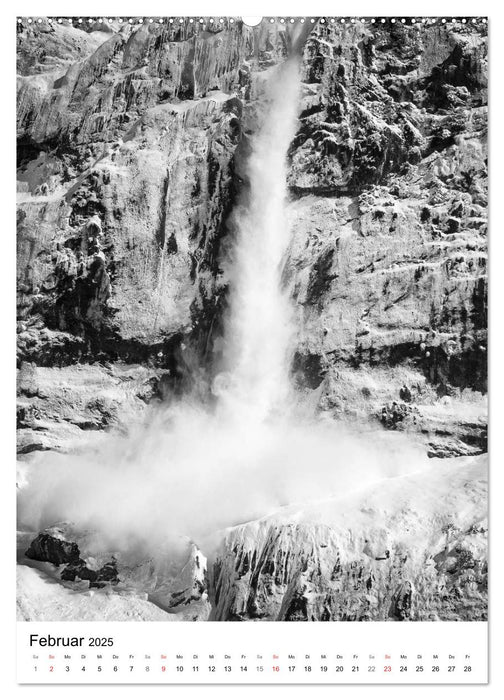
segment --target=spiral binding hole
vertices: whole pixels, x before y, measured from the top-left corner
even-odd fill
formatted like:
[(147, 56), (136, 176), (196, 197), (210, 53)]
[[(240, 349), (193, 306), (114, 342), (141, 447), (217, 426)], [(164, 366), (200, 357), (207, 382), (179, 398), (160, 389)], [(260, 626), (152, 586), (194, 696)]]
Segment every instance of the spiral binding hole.
[[(487, 24), (489, 20), (485, 17), (448, 17), (422, 17), (418, 18), (392, 17), (363, 17), (359, 18), (351, 17), (271, 17), (267, 18), (248, 18), (252, 20), (249, 24), (246, 18), (238, 18), (241, 23), (251, 27), (256, 27), (265, 22), (270, 24), (291, 25), (298, 22), (302, 24), (306, 21), (313, 25), (317, 23), (322, 26), (340, 24), (344, 26), (349, 26), (359, 24), (367, 26), (372, 25), (384, 25), (388, 23), (421, 27), (428, 24), (440, 24), (445, 26), (460, 23), (466, 25)], [(26, 24), (33, 27), (39, 26), (46, 22), (50, 24), (66, 24), (76, 27), (85, 23), (91, 25), (95, 23), (102, 24), (107, 23), (111, 25), (115, 22), (122, 24), (126, 23), (132, 26), (145, 24), (152, 25), (161, 25), (165, 23), (182, 25), (187, 24), (203, 28), (208, 25), (224, 25), (227, 19), (227, 25), (235, 25), (238, 19), (233, 17), (226, 18), (184, 17), (167, 18), (155, 17), (144, 18), (140, 17), (109, 17), (105, 19), (101, 17), (91, 17), (87, 18), (77, 17), (58, 18), (26, 17), (18, 17), (16, 21), (18, 25)]]

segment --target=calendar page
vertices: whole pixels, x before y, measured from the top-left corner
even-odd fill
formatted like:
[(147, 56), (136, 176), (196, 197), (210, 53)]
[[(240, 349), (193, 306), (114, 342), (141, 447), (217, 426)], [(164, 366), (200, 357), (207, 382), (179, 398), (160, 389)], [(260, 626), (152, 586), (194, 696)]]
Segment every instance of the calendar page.
[(21, 17), (17, 18), (17, 436), (17, 651), (19, 683), (486, 684), (487, 678), (487, 19), (483, 17), (111, 16)]

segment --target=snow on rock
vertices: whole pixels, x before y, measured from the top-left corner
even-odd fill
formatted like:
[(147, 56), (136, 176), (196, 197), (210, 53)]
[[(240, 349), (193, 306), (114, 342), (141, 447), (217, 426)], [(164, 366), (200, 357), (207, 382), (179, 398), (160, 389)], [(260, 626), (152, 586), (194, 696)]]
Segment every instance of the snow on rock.
[[(194, 544), (186, 540), (174, 543), (150, 552), (134, 549), (123, 551), (107, 551), (103, 538), (95, 532), (78, 530), (70, 523), (59, 523), (38, 534), (34, 539), (31, 533), (18, 533), (19, 560), (24, 566), (37, 567), (44, 581), (50, 579), (58, 585), (49, 590), (59, 591), (55, 598), (66, 595), (59, 589), (73, 590), (74, 596), (68, 600), (68, 607), (72, 601), (76, 603), (75, 619), (79, 619), (77, 610), (86, 603), (77, 598), (82, 595), (89, 599), (90, 589), (105, 589), (108, 597), (123, 596), (145, 599), (162, 610), (176, 613), (181, 620), (207, 619), (210, 613), (207, 590), (207, 566), (205, 557)], [(20, 587), (18, 591), (20, 604), (23, 609), (30, 607), (30, 602), (23, 599), (30, 590)], [(121, 616), (122, 605), (114, 602), (112, 608)], [(123, 619), (112, 612), (107, 619)]]
[[(22, 619), (47, 619), (54, 614), (56, 619), (92, 619), (80, 616), (88, 603), (92, 587), (101, 584), (103, 597), (93, 602), (87, 615), (99, 615), (108, 606), (105, 619), (124, 619), (124, 597), (134, 601), (131, 614), (134, 619), (152, 619), (152, 608), (143, 606), (145, 602), (180, 619), (251, 620), (486, 620), (487, 565), (486, 560), (486, 458), (480, 457), (434, 459), (430, 468), (410, 475), (381, 480), (374, 485), (339, 498), (335, 496), (309, 505), (293, 504), (263, 518), (225, 530), (208, 569), (205, 555), (187, 539), (153, 551), (107, 551), (95, 532), (77, 532), (70, 524), (60, 523), (34, 537), (29, 533), (20, 533), (20, 552), (26, 551), (27, 558), (19, 557), (22, 573), (18, 605)], [(39, 612), (31, 597), (35, 588), (47, 590), (48, 602)], [(39, 573), (25, 573), (27, 563)], [(49, 580), (58, 585), (46, 587)]]
[(434, 460), (434, 466), (426, 472), (382, 481), (375, 487), (342, 499), (332, 498), (312, 506), (289, 506), (278, 513), (228, 530), (213, 566), (213, 618), (220, 620), (477, 620), (486, 618), (486, 461), (484, 457)]

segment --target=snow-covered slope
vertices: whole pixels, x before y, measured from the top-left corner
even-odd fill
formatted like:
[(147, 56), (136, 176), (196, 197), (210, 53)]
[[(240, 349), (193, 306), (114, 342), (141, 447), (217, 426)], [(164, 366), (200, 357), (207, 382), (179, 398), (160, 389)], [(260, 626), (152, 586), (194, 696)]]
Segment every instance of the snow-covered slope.
[[(432, 460), (428, 469), (404, 476), (385, 479), (340, 497), (335, 496), (309, 504), (293, 504), (265, 517), (210, 535), (202, 547), (210, 561), (208, 573), (205, 554), (188, 540), (146, 553), (104, 551), (93, 532), (80, 533), (67, 524), (60, 524), (41, 533), (20, 534), (18, 613), (20, 619), (43, 620), (87, 619), (200, 620), (477, 620), (486, 619), (487, 549), (486, 498), (487, 464), (485, 456)], [(72, 581), (64, 580), (69, 572), (76, 575)]]
[(374, 620), (485, 619), (486, 608), (486, 458), (479, 457), (432, 461), (432, 468), (417, 474), (386, 480), (343, 499), (333, 498), (308, 506), (289, 506), (278, 513), (228, 530), (213, 568), (213, 615), (214, 619), (329, 620)]
[(162, 550), (157, 548), (147, 553), (133, 547), (125, 551), (107, 551), (103, 544), (103, 538), (91, 531), (80, 532), (69, 523), (60, 523), (39, 533), (18, 533), (18, 567), (17, 606), (19, 619), (60, 621), (68, 619), (85, 620), (184, 620), (207, 619), (210, 611), (207, 593), (206, 559), (193, 543), (187, 541), (173, 542)]
[(20, 564), (17, 568), (17, 616), (19, 620), (34, 621), (92, 621), (115, 620), (173, 621), (178, 619), (177, 615), (169, 614), (147, 600), (147, 596), (142, 597), (133, 593), (119, 595), (109, 589), (105, 590), (81, 589), (56, 583), (49, 574), (37, 569)]

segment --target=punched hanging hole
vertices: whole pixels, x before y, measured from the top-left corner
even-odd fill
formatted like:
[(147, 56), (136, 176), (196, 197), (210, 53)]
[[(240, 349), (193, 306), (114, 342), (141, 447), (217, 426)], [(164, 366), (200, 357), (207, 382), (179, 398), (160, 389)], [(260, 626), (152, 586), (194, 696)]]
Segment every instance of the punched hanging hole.
[(263, 18), (261, 17), (243, 17), (241, 18), (244, 24), (251, 27), (258, 26), (261, 22)]

